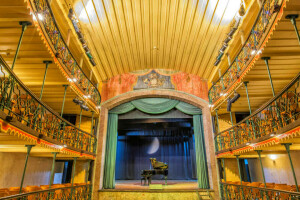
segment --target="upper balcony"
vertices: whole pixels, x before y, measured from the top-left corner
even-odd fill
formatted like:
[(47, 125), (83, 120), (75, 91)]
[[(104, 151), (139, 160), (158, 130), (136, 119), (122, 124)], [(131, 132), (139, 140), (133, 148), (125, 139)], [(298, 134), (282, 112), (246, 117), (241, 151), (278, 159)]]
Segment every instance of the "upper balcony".
[[(275, 0), (265, 0), (262, 5), (260, 11), (256, 20), (251, 30), (249, 35), (243, 45), (241, 49), (225, 72), (221, 75), (219, 79), (215, 82), (213, 84), (209, 90), (209, 99), (211, 106), (215, 109), (223, 103), (230, 94), (242, 85), (242, 81), (249, 72), (258, 58), (260, 57), (262, 52), (272, 33), (278, 21), (282, 17), (283, 9), (286, 5), (286, 1), (284, 0), (279, 1)], [(223, 52), (218, 53), (223, 55)]]
[(230, 128), (219, 133), (215, 137), (215, 145), (217, 154), (228, 153), (235, 153), (246, 152), (269, 143), (277, 143), (288, 138), (296, 137), (299, 135), (300, 115), (300, 72), (281, 92), (249, 116), (237, 124)]
[(48, 1), (42, 0), (31, 0), (27, 1), (34, 19), (33, 21), (38, 30), (52, 57), (55, 63), (59, 68), (63, 75), (70, 83), (69, 83), (72, 88), (77, 94), (79, 96), (84, 99), (91, 108), (97, 113), (101, 101), (101, 97), (97, 85), (93, 83), (83, 70), (82, 67), (82, 61), (77, 62), (78, 58), (76, 58), (71, 51), (69, 47), (70, 39), (65, 40), (62, 34), (56, 21)]

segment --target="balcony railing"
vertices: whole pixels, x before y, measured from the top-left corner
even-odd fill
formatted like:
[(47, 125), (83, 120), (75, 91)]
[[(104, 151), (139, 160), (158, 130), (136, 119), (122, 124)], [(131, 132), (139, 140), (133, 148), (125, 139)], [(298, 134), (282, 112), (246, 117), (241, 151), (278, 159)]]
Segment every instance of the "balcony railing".
[(282, 200), (280, 199), (293, 200), (300, 199), (300, 193), (298, 192), (293, 192), (296, 191), (296, 187), (291, 187), (291, 191), (287, 191), (283, 190), (273, 189), (262, 187), (255, 187), (243, 185), (230, 184), (226, 183), (220, 183), (221, 194), (224, 195), (222, 199), (227, 200), (245, 200), (250, 199), (248, 200), (257, 199), (262, 199), (277, 200), (275, 199)]
[(95, 153), (96, 147), (96, 140), (95, 136), (79, 129), (72, 124), (65, 120), (49, 107), (42, 102), (19, 80), (0, 55), (0, 84), (1, 90), (0, 99), (0, 110), (6, 113), (9, 119), (11, 117), (10, 121), (17, 121), (39, 134), (39, 138), (48, 138), (58, 143), (66, 145), (79, 151), (85, 151), (89, 153)]
[(256, 55), (261, 53), (260, 48), (263, 41), (265, 37), (265, 33), (269, 30), (268, 28), (273, 15), (275, 13), (279, 11), (281, 7), (277, 3), (281, 0), (265, 0), (263, 4), (259, 14), (251, 30), (251, 32), (242, 48), (232, 63), (228, 68), (224, 74), (214, 83), (210, 89), (208, 94), (210, 103), (212, 104), (214, 103), (227, 92), (229, 88), (233, 86), (233, 84), (239, 79), (241, 75), (247, 67), (252, 61)]
[(73, 200), (71, 199), (78, 200), (91, 200), (92, 186), (93, 185), (89, 184), (88, 185), (84, 185), (69, 187), (57, 188), (32, 192), (15, 195), (0, 198), (0, 200), (59, 200)]
[(69, 81), (74, 83), (81, 91), (85, 97), (93, 101), (96, 106), (100, 105), (101, 99), (100, 93), (97, 88), (89, 79), (83, 71), (79, 65), (75, 58), (72, 54), (67, 44), (62, 37), (61, 33), (59, 29), (48, 1), (49, 0), (30, 0), (32, 7), (34, 11), (35, 17), (39, 24), (43, 28), (41, 28), (45, 35), (56, 58), (59, 60), (63, 67), (65, 72), (68, 73)]
[(256, 111), (236, 125), (220, 133), (215, 136), (216, 151), (220, 151), (238, 146), (242, 144), (250, 143), (254, 140), (269, 135), (275, 134), (276, 131), (294, 122), (300, 118), (300, 72), (278, 95), (274, 97), (268, 102)]

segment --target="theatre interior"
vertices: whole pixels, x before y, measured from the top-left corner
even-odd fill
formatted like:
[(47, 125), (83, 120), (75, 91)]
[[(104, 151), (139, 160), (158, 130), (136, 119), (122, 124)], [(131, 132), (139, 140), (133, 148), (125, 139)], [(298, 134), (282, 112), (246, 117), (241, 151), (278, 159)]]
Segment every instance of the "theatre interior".
[(0, 0), (0, 200), (163, 200), (300, 200), (300, 0)]

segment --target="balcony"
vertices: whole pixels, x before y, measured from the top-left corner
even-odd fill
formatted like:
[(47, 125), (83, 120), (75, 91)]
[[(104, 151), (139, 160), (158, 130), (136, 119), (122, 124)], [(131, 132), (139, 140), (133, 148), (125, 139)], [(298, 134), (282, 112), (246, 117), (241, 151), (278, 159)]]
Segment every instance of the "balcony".
[(278, 142), (287, 137), (293, 137), (293, 129), (299, 128), (300, 122), (300, 72), (278, 95), (277, 95), (249, 116), (234, 126), (226, 130), (219, 133), (215, 136), (215, 141), (216, 153), (221, 154), (227, 152), (240, 152), (253, 150), (256, 147), (268, 143)]
[(56, 149), (62, 149), (60, 150), (67, 153), (76, 152), (83, 156), (93, 158), (96, 148), (96, 140), (95, 136), (78, 128), (61, 117), (60, 115), (45, 104), (23, 84), (6, 63), (1, 56), (0, 58), (1, 80), (1, 100), (0, 102), (2, 131), (3, 131), (11, 135), (16, 135), (29, 141)]
[(276, 25), (279, 19), (282, 17), (283, 9), (285, 7), (286, 1), (265, 0), (262, 6), (259, 14), (251, 30), (250, 34), (244, 44), (242, 48), (231, 64), (226, 71), (222, 75), (212, 86), (209, 91), (209, 99), (210, 103), (215, 110), (222, 102), (224, 102), (227, 95), (232, 93), (236, 89), (241, 86), (241, 82), (249, 71), (250, 71), (256, 61), (259, 57)]
[(47, 1), (43, 0), (30, 0), (28, 4), (34, 16), (34, 23), (38, 28), (43, 39), (51, 55), (61, 71), (65, 77), (69, 81), (71, 86), (78, 95), (86, 100), (90, 106), (92, 106), (95, 111), (97, 111), (101, 101), (101, 97), (96, 85), (93, 83), (83, 71), (79, 63), (74, 56), (68, 46), (68, 42), (63, 39), (62, 34), (59, 29), (51, 9)]

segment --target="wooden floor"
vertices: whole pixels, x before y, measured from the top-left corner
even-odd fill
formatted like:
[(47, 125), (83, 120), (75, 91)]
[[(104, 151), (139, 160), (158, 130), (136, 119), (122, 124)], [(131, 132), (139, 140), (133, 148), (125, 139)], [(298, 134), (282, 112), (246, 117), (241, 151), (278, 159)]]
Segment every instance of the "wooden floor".
[[(167, 181), (167, 185), (163, 185), (165, 184), (164, 180), (152, 180), (152, 184), (155, 185), (153, 186), (162, 184), (162, 186), (163, 190), (168, 189), (166, 190), (171, 189), (171, 190), (176, 189), (176, 190), (180, 189), (193, 190), (198, 189), (197, 180), (169, 180)], [(148, 190), (150, 189), (148, 185), (141, 185), (141, 181), (139, 180), (117, 180), (116, 183), (115, 189), (118, 190)]]

